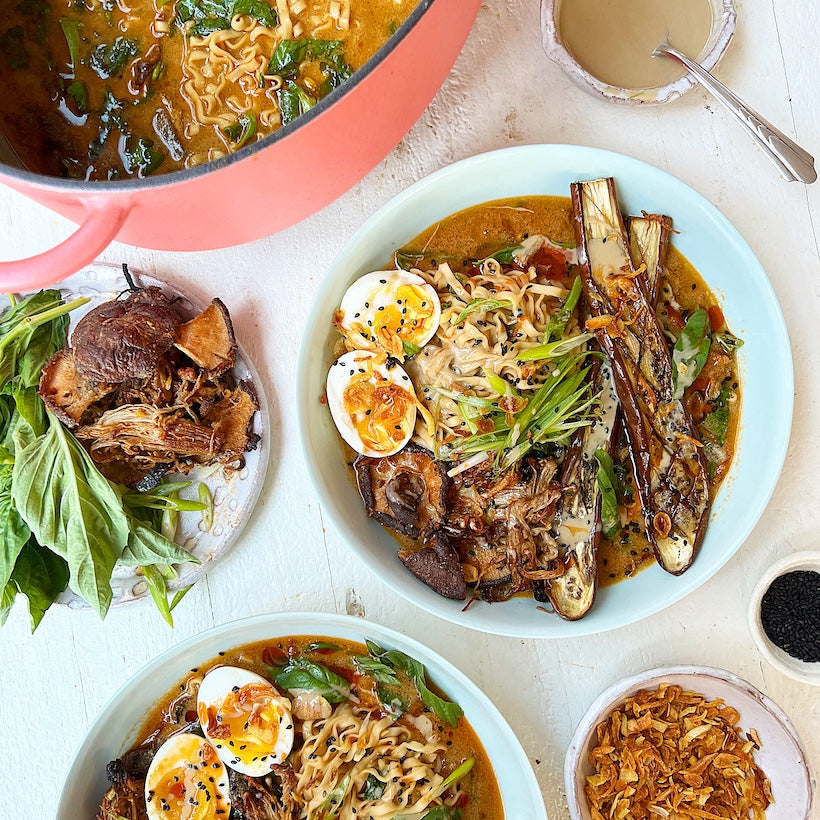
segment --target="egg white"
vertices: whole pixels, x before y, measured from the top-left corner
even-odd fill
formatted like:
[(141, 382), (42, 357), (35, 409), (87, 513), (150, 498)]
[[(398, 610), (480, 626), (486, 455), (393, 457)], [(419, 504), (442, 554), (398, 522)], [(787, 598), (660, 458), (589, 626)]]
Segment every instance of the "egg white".
[[(207, 673), (199, 687), (197, 702), (197, 710), (203, 732), (214, 746), (219, 757), (225, 765), (249, 776), (258, 777), (270, 772), (272, 766), (283, 763), (292, 749), (294, 737), (293, 722), (290, 701), (280, 693), (268, 680), (249, 670), (231, 666), (223, 666), (212, 669)], [(243, 739), (215, 737), (209, 732), (207, 719), (203, 720), (203, 709), (214, 708), (219, 722), (223, 708), (223, 702), (229, 694), (251, 684), (257, 684), (269, 690), (269, 701), (275, 708), (278, 714), (278, 730), (276, 738), (272, 746), (255, 749), (255, 755), (243, 747), (253, 744), (246, 743)]]
[[(404, 323), (401, 337), (420, 348), (432, 339), (439, 325), (441, 312), (440, 301), (436, 290), (419, 275), (401, 270), (369, 272), (355, 280), (344, 294), (339, 309), (338, 327), (355, 349), (383, 350), (403, 362), (406, 354), (398, 336), (399, 326), (396, 319)], [(424, 292), (426, 301), (432, 309), (432, 316), (424, 318), (424, 325), (411, 332), (405, 329), (413, 326), (412, 322), (421, 318), (405, 300), (398, 304), (400, 286), (413, 286)], [(385, 324), (385, 316), (391, 332), (390, 337), (393, 343), (385, 345), (385, 340), (377, 335), (377, 329)]]
[[(199, 736), (191, 733), (181, 733), (168, 739), (155, 754), (147, 773), (145, 783), (146, 810), (150, 820), (178, 820), (187, 815), (176, 810), (178, 805), (190, 810), (190, 800), (199, 801), (198, 810), (205, 809), (203, 820), (223, 820), (228, 817), (230, 810), (230, 799), (227, 772), (211, 743)], [(163, 802), (164, 796), (157, 791), (162, 781), (185, 784), (183, 794), (176, 803), (169, 801)]]
[(333, 420), (342, 438), (357, 452), (363, 455), (373, 457), (382, 457), (392, 455), (401, 450), (412, 437), (417, 410), (415, 402), (411, 405), (402, 422), (404, 433), (392, 449), (385, 451), (376, 450), (363, 441), (352, 419), (344, 407), (344, 393), (353, 378), (363, 370), (363, 362), (372, 367), (375, 379), (381, 378), (407, 391), (415, 401), (416, 395), (412, 382), (404, 369), (395, 362), (388, 368), (385, 354), (361, 350), (355, 350), (344, 354), (335, 361), (329, 370), (326, 389), (327, 401)]

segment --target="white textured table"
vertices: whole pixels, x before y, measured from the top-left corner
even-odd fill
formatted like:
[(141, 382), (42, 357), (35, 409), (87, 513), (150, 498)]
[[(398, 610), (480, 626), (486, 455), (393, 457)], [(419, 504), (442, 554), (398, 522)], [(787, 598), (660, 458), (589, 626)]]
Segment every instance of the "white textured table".
[[(666, 107), (637, 110), (611, 106), (579, 92), (541, 52), (537, 0), (487, 0), (455, 69), (424, 116), (392, 154), (352, 191), (317, 215), (277, 236), (238, 248), (198, 254), (159, 253), (114, 244), (104, 255), (208, 295), (219, 294), (228, 302), (244, 342), (260, 371), (272, 405), (272, 463), (261, 501), (239, 545), (187, 597), (176, 613), (177, 629), (169, 631), (149, 603), (113, 610), (103, 624), (92, 614), (53, 609), (32, 638), (21, 601), (0, 633), (0, 816), (39, 819), (51, 817), (71, 756), (98, 710), (126, 678), (161, 651), (189, 635), (229, 619), (274, 610), (357, 611), (423, 641), (452, 660), (488, 693), (518, 734), (536, 772), (551, 820), (567, 818), (562, 775), (563, 757), (575, 724), (598, 692), (623, 675), (656, 665), (690, 663), (723, 666), (750, 680), (782, 705), (802, 736), (816, 769), (820, 769), (820, 691), (783, 677), (759, 658), (746, 625), (747, 597), (763, 569), (780, 555), (817, 545), (820, 535), (820, 445), (819, 264), (820, 187), (785, 183), (729, 117), (698, 90)], [(597, 637), (549, 641), (497, 638), (449, 625), (398, 599), (350, 554), (333, 531), (326, 529), (298, 448), (293, 390), (295, 359), (305, 317), (324, 269), (355, 227), (387, 199), (427, 173), (453, 161), (490, 149), (530, 142), (568, 142), (603, 147), (635, 156), (677, 175), (718, 206), (745, 237), (767, 271), (786, 316), (796, 364), (795, 417), (789, 453), (776, 492), (755, 530), (734, 558), (707, 584), (668, 610), (632, 626)], [(739, 0), (737, 36), (717, 72), (737, 93), (815, 154), (820, 154), (820, 62), (817, 58), (818, 4), (771, 0)], [(69, 233), (70, 224), (16, 193), (0, 187), (0, 259), (16, 258), (48, 248)]]

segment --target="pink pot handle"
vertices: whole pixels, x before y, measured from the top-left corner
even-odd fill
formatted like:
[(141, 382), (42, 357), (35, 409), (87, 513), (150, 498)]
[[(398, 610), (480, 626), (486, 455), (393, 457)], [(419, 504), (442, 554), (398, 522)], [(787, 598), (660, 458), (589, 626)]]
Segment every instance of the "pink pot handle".
[(61, 281), (95, 259), (100, 252), (106, 248), (119, 232), (131, 207), (129, 203), (99, 196), (85, 198), (86, 216), (79, 228), (69, 237), (57, 246), (45, 252), (23, 260), (0, 262), (0, 292), (23, 292), (40, 289)]

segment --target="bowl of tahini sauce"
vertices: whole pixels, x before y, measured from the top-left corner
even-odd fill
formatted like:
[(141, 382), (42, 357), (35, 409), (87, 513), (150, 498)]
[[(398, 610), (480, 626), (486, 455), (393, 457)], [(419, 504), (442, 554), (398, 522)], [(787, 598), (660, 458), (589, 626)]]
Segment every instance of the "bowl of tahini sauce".
[(547, 55), (562, 68), (575, 83), (594, 95), (620, 102), (639, 104), (653, 104), (673, 101), (694, 86), (695, 82), (681, 65), (669, 59), (651, 57), (652, 50), (667, 37), (674, 46), (711, 71), (725, 51), (734, 32), (736, 15), (733, 0), (542, 0), (541, 13), (543, 43)]

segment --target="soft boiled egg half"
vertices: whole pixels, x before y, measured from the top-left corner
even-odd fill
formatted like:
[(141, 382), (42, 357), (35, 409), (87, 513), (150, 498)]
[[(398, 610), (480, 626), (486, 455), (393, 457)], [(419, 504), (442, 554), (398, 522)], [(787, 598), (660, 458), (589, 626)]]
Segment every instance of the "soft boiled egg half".
[(369, 457), (383, 457), (395, 454), (407, 444), (414, 430), (417, 408), (417, 400), (413, 384), (404, 369), (394, 360), (388, 360), (387, 354), (355, 349), (343, 355), (333, 363), (328, 374), (326, 392), (328, 405), (335, 424), (341, 436), (356, 452)]
[(182, 733), (171, 737), (163, 744), (154, 756), (146, 776), (145, 793), (147, 814), (150, 820), (226, 820), (230, 812), (229, 786), (227, 772), (214, 747), (209, 741), (191, 733)]
[(222, 666), (208, 671), (198, 689), (197, 714), (205, 736), (214, 746), (219, 757), (227, 766), (250, 777), (258, 777), (270, 772), (273, 766), (284, 763), (293, 746), (294, 734), (290, 702), (266, 679), (251, 671), (231, 666)]
[(347, 290), (335, 315), (335, 325), (345, 337), (352, 348), (378, 351), (383, 350), (393, 357), (403, 361), (406, 355), (411, 355), (432, 339), (439, 325), (441, 310), (437, 291), (419, 275), (401, 270), (370, 272), (357, 279)]

